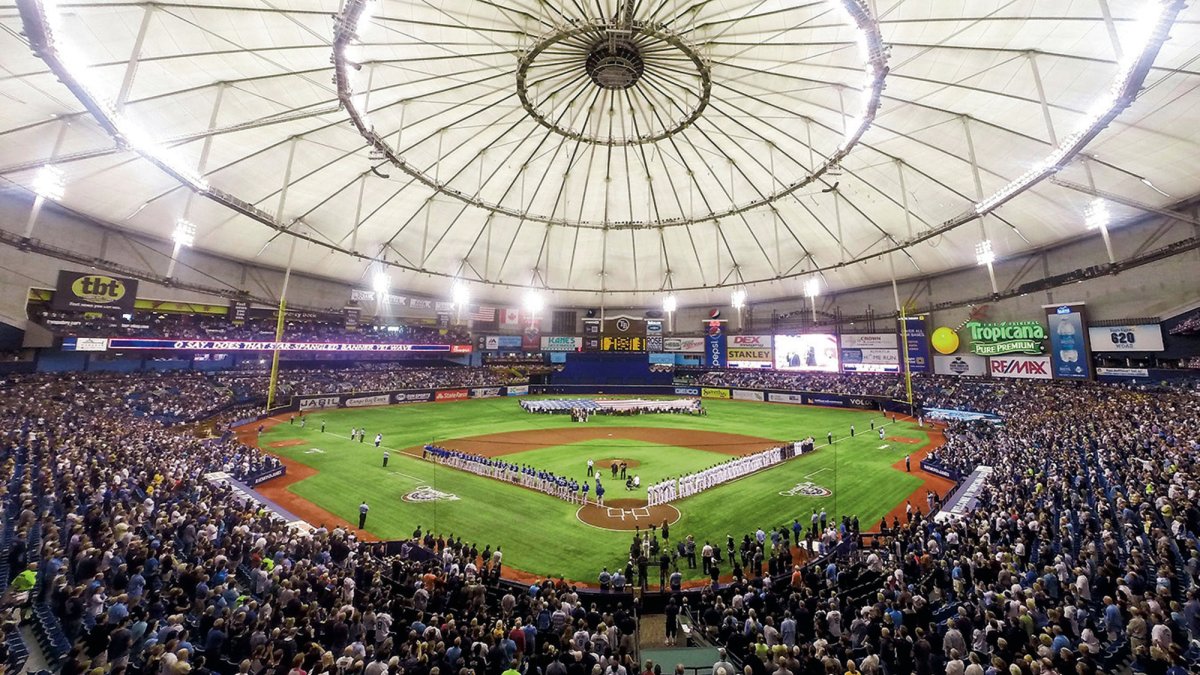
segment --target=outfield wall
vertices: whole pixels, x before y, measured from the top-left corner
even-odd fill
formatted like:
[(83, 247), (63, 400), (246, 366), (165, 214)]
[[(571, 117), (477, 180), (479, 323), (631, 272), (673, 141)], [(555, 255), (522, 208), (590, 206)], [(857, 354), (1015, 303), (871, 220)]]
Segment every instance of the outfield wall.
[(676, 385), (519, 385), (441, 389), (413, 389), (372, 392), (361, 392), (293, 397), (289, 405), (272, 410), (272, 414), (283, 412), (308, 412), (321, 410), (429, 402), (440, 402), (481, 398), (495, 398), (531, 395), (573, 395), (622, 396), (645, 395), (668, 396), (691, 396), (709, 399), (734, 400), (894, 412), (909, 414), (909, 405), (905, 402), (877, 396), (849, 395), (785, 390)]

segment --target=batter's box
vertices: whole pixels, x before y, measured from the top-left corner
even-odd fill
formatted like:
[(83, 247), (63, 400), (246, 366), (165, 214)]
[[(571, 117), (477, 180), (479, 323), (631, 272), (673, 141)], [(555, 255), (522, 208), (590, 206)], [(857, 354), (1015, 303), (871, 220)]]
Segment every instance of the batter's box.
[(607, 517), (611, 519), (618, 519), (624, 521), (628, 517), (633, 520), (646, 519), (650, 519), (650, 513), (648, 508), (644, 507), (638, 507), (629, 509), (606, 507)]

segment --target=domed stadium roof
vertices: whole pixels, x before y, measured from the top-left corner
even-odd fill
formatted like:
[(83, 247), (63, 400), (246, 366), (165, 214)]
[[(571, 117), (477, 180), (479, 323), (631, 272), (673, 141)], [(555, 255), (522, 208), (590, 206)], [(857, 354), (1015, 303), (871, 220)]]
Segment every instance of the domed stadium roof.
[(974, 265), (976, 245), (986, 240), (1000, 257), (1088, 235), (1087, 210), (1098, 195), (1115, 223), (1200, 193), (1200, 125), (1196, 125), (1200, 10), (1167, 0), (592, 0), (260, 0), (62, 3), (20, 0), (3, 11), (0, 170), (13, 183), (34, 188), (48, 163), (62, 173), (64, 206), (130, 230), (169, 239), (181, 218), (195, 225), (195, 248), (282, 268), (289, 259), (309, 273), (359, 284), (386, 260), (395, 286), (445, 296), (449, 278), (560, 290), (559, 301), (589, 301), (601, 291), (631, 302), (655, 303), (664, 290), (746, 287), (753, 299), (797, 295), (815, 272), (835, 291)]

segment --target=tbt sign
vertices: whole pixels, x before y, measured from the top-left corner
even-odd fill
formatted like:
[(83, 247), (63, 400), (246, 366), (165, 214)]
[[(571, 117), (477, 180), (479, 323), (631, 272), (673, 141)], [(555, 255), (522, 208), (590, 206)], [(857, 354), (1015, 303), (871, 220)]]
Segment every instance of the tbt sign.
[(51, 306), (54, 310), (120, 313), (130, 313), (134, 311), (138, 283), (136, 280), (99, 274), (81, 273), (60, 270)]
[(993, 323), (971, 322), (967, 324), (972, 342), (971, 351), (977, 355), (990, 356), (1018, 353), (1039, 355), (1043, 353), (1047, 333), (1043, 326), (1035, 321)]

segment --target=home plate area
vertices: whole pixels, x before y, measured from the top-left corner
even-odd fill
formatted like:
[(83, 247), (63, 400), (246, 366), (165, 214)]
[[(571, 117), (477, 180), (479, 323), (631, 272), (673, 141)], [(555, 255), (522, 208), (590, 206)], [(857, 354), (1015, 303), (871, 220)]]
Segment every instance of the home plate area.
[(680, 517), (680, 512), (674, 506), (667, 504), (648, 506), (643, 500), (629, 499), (609, 500), (603, 507), (592, 504), (579, 507), (576, 518), (585, 524), (607, 530), (632, 531), (636, 529), (648, 529), (651, 525), (658, 526), (665, 522), (674, 524)]
[(606, 507), (607, 515), (609, 519), (620, 520), (624, 521), (628, 517), (636, 521), (640, 518), (649, 520), (650, 516), (649, 508), (645, 507), (637, 507), (630, 509)]

